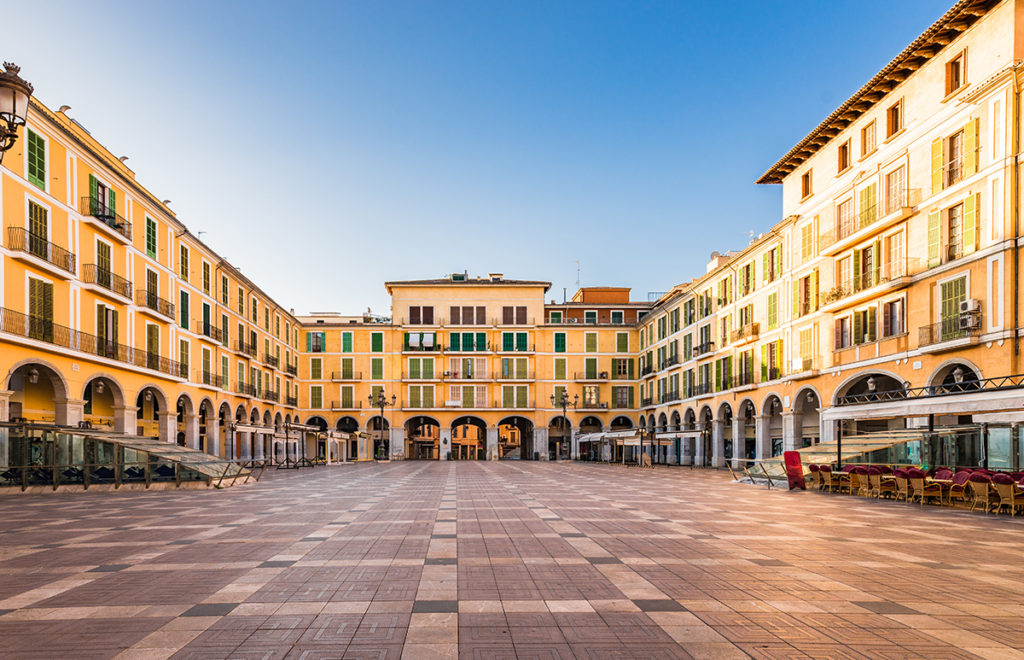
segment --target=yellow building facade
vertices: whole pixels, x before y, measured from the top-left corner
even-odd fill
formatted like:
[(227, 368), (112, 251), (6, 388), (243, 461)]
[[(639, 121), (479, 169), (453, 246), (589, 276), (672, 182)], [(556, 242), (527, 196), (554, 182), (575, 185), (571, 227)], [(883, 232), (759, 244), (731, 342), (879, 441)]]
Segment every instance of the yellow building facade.
[(549, 282), (455, 273), (444, 278), (384, 283), (392, 300), (390, 316), (292, 315), (203, 243), (120, 162), (67, 117), (32, 101), (28, 123), (0, 166), (3, 237), (0, 419), (19, 418), (153, 435), (230, 458), (282, 457), (282, 429), (292, 422), (314, 426), (343, 441), (337, 452), (351, 459), (635, 458), (639, 442), (659, 462), (720, 466), (864, 433), (946, 429), (957, 435), (963, 459), (1021, 464), (1024, 380), (1020, 375), (1020, 151), (1024, 0), (961, 0), (767, 171), (757, 182), (782, 186), (781, 220), (740, 250), (713, 254), (703, 272), (649, 301), (631, 301), (629, 289), (588, 286), (560, 303), (549, 299)]

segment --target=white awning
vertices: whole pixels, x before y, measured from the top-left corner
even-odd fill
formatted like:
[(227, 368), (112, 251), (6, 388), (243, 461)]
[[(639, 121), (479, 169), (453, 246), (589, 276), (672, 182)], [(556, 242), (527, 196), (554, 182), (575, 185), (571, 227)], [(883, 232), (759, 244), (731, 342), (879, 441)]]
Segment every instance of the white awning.
[(596, 442), (601, 441), (605, 438), (606, 434), (602, 433), (590, 433), (580, 435), (577, 439), (579, 443), (588, 442)]
[(661, 433), (657, 433), (656, 436), (658, 440), (670, 440), (686, 438), (700, 437), (701, 433), (700, 431), (692, 430), (682, 431)]
[(422, 338), (423, 340), (423, 346), (426, 348), (432, 348), (434, 344), (434, 333), (425, 333)]
[(610, 432), (603, 434), (610, 439), (614, 439), (633, 436), (639, 432), (635, 429), (629, 429), (627, 430)]
[(420, 345), (420, 333), (409, 333), (408, 338), (408, 343), (411, 348), (418, 348)]
[(240, 424), (236, 423), (234, 427), (234, 431), (239, 432), (244, 432), (262, 434), (274, 434), (277, 430), (273, 427), (266, 427), (258, 425), (248, 424)]

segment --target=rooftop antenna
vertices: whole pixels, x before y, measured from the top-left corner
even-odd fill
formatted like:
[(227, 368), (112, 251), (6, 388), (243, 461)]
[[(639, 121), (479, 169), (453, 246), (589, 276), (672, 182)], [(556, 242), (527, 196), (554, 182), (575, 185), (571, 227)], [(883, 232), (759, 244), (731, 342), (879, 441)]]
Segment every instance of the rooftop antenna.
[(580, 262), (578, 259), (575, 261), (577, 269), (577, 273), (576, 284), (577, 288), (580, 288)]

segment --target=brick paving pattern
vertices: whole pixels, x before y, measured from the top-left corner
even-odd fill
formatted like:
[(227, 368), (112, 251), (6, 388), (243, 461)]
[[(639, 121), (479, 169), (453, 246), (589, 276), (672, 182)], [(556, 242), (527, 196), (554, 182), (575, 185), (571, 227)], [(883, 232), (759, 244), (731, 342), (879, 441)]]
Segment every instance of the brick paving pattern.
[(912, 658), (1024, 658), (1024, 520), (815, 493), (791, 493), (731, 483), (723, 473), (683, 469), (639, 470), (587, 464), (401, 462), (270, 472), (257, 484), (226, 490), (7, 496), (0, 501), (0, 646), (9, 658), (475, 658), (598, 659), (715, 657)]

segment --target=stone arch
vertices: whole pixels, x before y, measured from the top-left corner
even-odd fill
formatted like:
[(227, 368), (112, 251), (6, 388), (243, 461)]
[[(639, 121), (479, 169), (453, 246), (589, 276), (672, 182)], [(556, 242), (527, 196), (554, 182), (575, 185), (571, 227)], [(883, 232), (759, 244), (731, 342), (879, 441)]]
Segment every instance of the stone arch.
[(634, 425), (631, 419), (626, 416), (621, 415), (614, 417), (608, 428), (612, 431), (625, 430), (634, 428)]
[(677, 431), (681, 430), (681, 418), (680, 414), (678, 410), (673, 410), (670, 419), (670, 426), (672, 431)]
[(603, 431), (603, 423), (597, 416), (591, 415), (587, 415), (581, 419), (578, 425), (579, 432), (582, 434), (587, 433), (597, 433)]
[(114, 430), (118, 432), (125, 433), (130, 424), (126, 423), (125, 414), (126, 410), (124, 390), (119, 381), (115, 378), (105, 373), (92, 375), (84, 385), (81, 398), (84, 402), (83, 411), (84, 418), (95, 426)]
[(198, 420), (195, 407), (189, 394), (184, 392), (177, 397), (175, 407), (175, 440), (178, 445), (194, 449), (199, 449)]
[(176, 439), (175, 432), (174, 411), (171, 409), (166, 395), (160, 387), (152, 384), (147, 384), (140, 388), (135, 397), (135, 412), (137, 433), (144, 436), (157, 437), (161, 440), (168, 443), (174, 443)]
[(214, 419), (216, 408), (212, 400), (207, 397), (203, 397), (199, 402), (197, 410), (198, 434), (198, 448), (207, 453), (216, 453), (219, 451), (213, 445), (211, 441), (214, 437), (220, 437), (216, 432), (216, 423)]
[(572, 422), (566, 418), (564, 422), (558, 422), (559, 416), (553, 417), (548, 425), (544, 430), (547, 434), (547, 438), (544, 442), (538, 443), (538, 433), (533, 422), (522, 416), (514, 415), (501, 419), (496, 426), (497, 438), (496, 456), (499, 460), (519, 458), (525, 460), (533, 460), (535, 451), (539, 453), (543, 451), (550, 453), (551, 444), (558, 441), (551, 438), (551, 429), (560, 423), (567, 427), (571, 436)]
[(812, 385), (806, 385), (798, 390), (792, 401), (792, 411), (800, 413), (809, 412), (811, 405), (815, 411), (822, 406), (822, 399), (818, 390)]
[(440, 458), (441, 424), (435, 417), (428, 415), (413, 415), (403, 422), (403, 426), (405, 441), (405, 456), (410, 459), (427, 460), (436, 460)]
[(816, 388), (811, 385), (806, 385), (798, 390), (793, 399), (792, 403), (793, 419), (792, 423), (793, 435), (793, 444), (789, 449), (797, 449), (816, 444), (820, 441), (820, 410), (823, 405), (820, 394)]
[(893, 372), (885, 370), (871, 369), (852, 374), (842, 381), (835, 389), (833, 393), (832, 405), (836, 405), (842, 396), (861, 393), (868, 390), (864, 386), (870, 378), (876, 378), (876, 391), (890, 391), (879, 389), (879, 379), (882, 386), (887, 385), (894, 389), (902, 389), (904, 381), (898, 375)]
[(274, 416), (273, 424), (275, 431), (279, 432), (283, 430), (283, 425), (284, 421), (280, 412), (276, 412)]
[(660, 431), (668, 431), (668, 417), (665, 412), (659, 413), (656, 429)]
[(686, 430), (696, 430), (696, 411), (692, 408), (687, 408), (683, 416), (683, 428)]
[(236, 448), (233, 431), (233, 415), (230, 403), (223, 401), (217, 409), (218, 419), (218, 429), (221, 440), (221, 456), (232, 460), (237, 457)]
[(254, 406), (250, 411), (248, 419), (251, 424), (256, 425), (261, 425), (261, 416), (258, 407)]
[(962, 358), (953, 358), (943, 362), (932, 372), (927, 381), (927, 385), (940, 391), (965, 391), (977, 388), (977, 381), (982, 380), (982, 371), (970, 361)]
[(768, 391), (762, 400), (761, 407), (761, 414), (766, 415), (771, 414), (769, 407), (774, 405), (781, 414), (783, 398), (775, 391)]
[(39, 370), (39, 375), (37, 378), (45, 377), (49, 380), (55, 396), (65, 400), (69, 398), (70, 388), (66, 379), (57, 367), (51, 363), (45, 360), (36, 358), (30, 358), (15, 363), (9, 370), (5, 379), (6, 387), (9, 390), (14, 389), (12, 382), (16, 375), (16, 373), (24, 367), (43, 367), (45, 370)]
[(324, 432), (328, 430), (329, 426), (327, 420), (321, 416), (317, 415), (313, 415), (308, 418), (305, 423), (306, 425), (313, 426), (317, 427), (319, 431)]
[(343, 416), (338, 419), (335, 426), (338, 431), (350, 433), (358, 432), (359, 428), (359, 423), (357, 419), (351, 416)]

